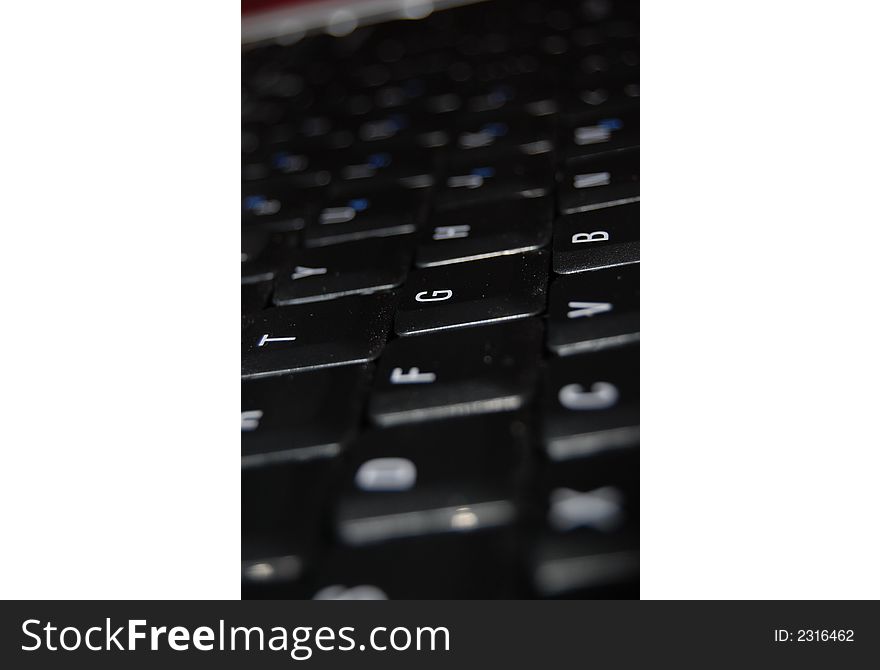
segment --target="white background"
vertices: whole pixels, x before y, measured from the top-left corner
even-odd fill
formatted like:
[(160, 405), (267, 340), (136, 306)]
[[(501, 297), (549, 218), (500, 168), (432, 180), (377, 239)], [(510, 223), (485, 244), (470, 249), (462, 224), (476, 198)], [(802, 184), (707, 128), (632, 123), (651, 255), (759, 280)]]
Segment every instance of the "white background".
[[(239, 594), (238, 265), (239, 119), (239, 4), (230, 2), (72, 3), (47, 1), (6, 6), (0, 28), (3, 70), (3, 260), (0, 266), (3, 409), (0, 479), (0, 596), (22, 598), (237, 598)], [(642, 592), (645, 598), (880, 598), (878, 527), (878, 267), (876, 39), (872, 3), (765, 2), (644, 2), (642, 18), (643, 317)]]

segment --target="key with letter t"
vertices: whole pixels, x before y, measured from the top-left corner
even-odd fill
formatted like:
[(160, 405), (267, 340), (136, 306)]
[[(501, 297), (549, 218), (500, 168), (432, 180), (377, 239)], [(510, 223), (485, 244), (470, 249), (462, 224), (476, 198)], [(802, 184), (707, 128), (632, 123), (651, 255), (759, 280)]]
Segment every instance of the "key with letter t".
[(392, 292), (367, 296), (352, 296), (329, 301), (266, 310), (254, 315), (250, 324), (243, 333), (242, 377), (259, 377), (297, 370), (364, 362), (374, 359), (382, 351), (389, 328), (396, 295)]

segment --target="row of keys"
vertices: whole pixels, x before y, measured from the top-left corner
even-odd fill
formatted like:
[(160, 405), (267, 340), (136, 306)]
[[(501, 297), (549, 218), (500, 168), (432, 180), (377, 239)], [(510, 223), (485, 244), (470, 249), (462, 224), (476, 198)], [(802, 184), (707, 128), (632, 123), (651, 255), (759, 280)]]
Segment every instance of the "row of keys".
[[(356, 189), (337, 189), (321, 194), (306, 195), (293, 183), (278, 180), (247, 185), (242, 192), (242, 225), (245, 230), (288, 231), (306, 229), (304, 236), (306, 246), (321, 246), (373, 236), (383, 236), (411, 232), (424, 220), (428, 204), (428, 187), (434, 184), (433, 177), (425, 176), (427, 181), (410, 181), (407, 187), (371, 187), (368, 183)], [(486, 161), (460, 160), (448, 165), (445, 174), (433, 188), (432, 203), (436, 210), (457, 209), (474, 204), (492, 203), (521, 198), (538, 198), (549, 193), (554, 184), (553, 166), (548, 155), (533, 155)]]
[[(390, 426), (519, 409), (531, 403), (539, 376), (543, 331), (541, 321), (529, 319), (513, 323), (430, 336), (395, 340), (388, 345), (376, 369), (359, 365), (245, 380), (242, 387), (243, 464), (247, 466), (282, 460), (306, 460), (337, 455), (353, 438), (360, 421), (366, 388), (370, 390), (366, 411), (373, 425)], [(603, 346), (571, 347), (564, 357), (550, 361), (544, 381), (546, 396), (542, 401), (547, 452), (557, 461), (588, 449), (600, 450), (625, 439), (625, 430), (637, 424), (638, 382), (637, 333), (602, 339)], [(582, 412), (586, 411), (591, 420), (586, 424)], [(603, 349), (600, 355), (583, 354)]]
[[(639, 206), (637, 202), (564, 216), (552, 225), (552, 205), (548, 197), (477, 205), (433, 215), (416, 239), (395, 235), (375, 237), (369, 235), (393, 232), (394, 228), (383, 228), (382, 218), (364, 219), (367, 224), (356, 232), (365, 238), (346, 243), (305, 249), (296, 247), (295, 234), (248, 230), (242, 234), (242, 271), (244, 313), (261, 310), (274, 289), (273, 303), (280, 306), (296, 304), (394, 288), (403, 284), (412, 261), (419, 268), (431, 268), (538, 250), (548, 245), (553, 230), (553, 271), (559, 275), (639, 262)], [(339, 236), (355, 235), (353, 225), (348, 228), (337, 228)], [(431, 284), (435, 276), (429, 273), (424, 283)], [(463, 270), (453, 269), (444, 274), (457, 274)]]
[[(387, 351), (408, 347), (429, 347), (432, 343), (421, 337), (426, 333), (456, 329), (448, 338), (460, 338), (473, 349), (487, 331), (467, 327), (530, 317), (544, 312), (548, 269), (546, 251), (508, 256), (472, 264), (452, 264), (413, 272), (402, 290), (318, 301), (313, 291), (330, 288), (344, 295), (350, 279), (318, 272), (315, 268), (297, 267), (296, 271), (314, 281), (300, 292), (288, 287), (281, 298), (301, 303), (256, 312), (244, 317), (242, 377), (256, 377), (307, 369), (372, 361), (381, 354), (391, 326), (402, 339), (388, 344)], [(595, 350), (637, 341), (639, 330), (638, 312), (639, 264), (632, 264), (564, 276), (552, 283), (549, 296), (547, 348), (559, 355)], [(386, 273), (403, 272), (399, 269), (364, 270), (363, 277), (373, 278)], [(243, 286), (243, 299), (264, 286), (258, 283)], [(421, 335), (407, 344), (410, 335)]]
[[(297, 191), (281, 185), (245, 188), (243, 192), (243, 224), (245, 234), (300, 231), (306, 247), (319, 247), (371, 238), (410, 234), (430, 225), (433, 241), (469, 237), (470, 228), (482, 220), (484, 228), (509, 216), (527, 226), (530, 220), (538, 230), (552, 213), (547, 196), (553, 186), (553, 173), (549, 157), (535, 156), (526, 159), (509, 161), (497, 165), (463, 166), (432, 192), (435, 212), (428, 218), (429, 189), (392, 189), (368, 190), (358, 197), (325, 198), (310, 205), (304, 203)], [(564, 169), (558, 195), (559, 208), (563, 214), (581, 213), (639, 201), (639, 152), (637, 147), (569, 160)], [(517, 200), (537, 200), (532, 204)]]
[[(336, 545), (335, 559), (347, 567), (351, 558), (406, 546), (462, 541), (479, 543), (524, 523), (536, 512), (542, 518), (540, 536), (529, 559), (532, 564), (532, 589), (549, 598), (632, 578), (638, 562), (632, 522), (637, 513), (637, 491), (632, 474), (638, 436), (638, 395), (637, 350), (621, 350), (612, 372), (591, 355), (573, 358), (565, 371), (549, 370), (546, 406), (555, 396), (555, 408), (548, 407), (544, 442), (549, 458), (539, 477), (537, 509), (524, 479), (528, 471), (530, 430), (527, 416), (517, 412), (399, 426), (363, 434), (351, 448), (354, 458), (346, 464), (331, 458), (244, 471), (243, 495), (250, 513), (244, 523), (245, 579), (253, 585), (276, 579), (293, 582), (320, 565), (330, 566), (325, 581), (352, 585), (366, 580), (391, 597), (407, 597), (384, 581), (387, 575), (369, 560), (370, 569), (357, 576), (336, 573), (341, 566), (332, 559), (316, 561), (319, 545)], [(595, 563), (619, 568), (610, 575), (585, 568)], [(471, 573), (473, 565), (469, 558), (453, 564)], [(612, 405), (602, 384), (618, 389)], [(331, 519), (329, 535), (314, 519)], [(516, 552), (507, 552), (502, 558), (505, 566)], [(314, 512), (304, 518), (303, 508)], [(460, 587), (473, 585), (469, 578)]]
[[(592, 113), (581, 116), (558, 130), (564, 139), (558, 143), (554, 138), (556, 133), (545, 119), (511, 119), (473, 122), (451, 146), (448, 153), (430, 155), (426, 152), (392, 146), (379, 146), (306, 152), (289, 143), (279, 144), (248, 158), (243, 164), (243, 177), (250, 185), (246, 194), (252, 198), (261, 195), (272, 200), (264, 191), (301, 192), (327, 188), (333, 197), (352, 198), (365, 191), (396, 186), (419, 189), (436, 184), (441, 190), (440, 201), (457, 199), (462, 189), (471, 190), (483, 185), (474, 177), (496, 177), (521, 175), (520, 181), (529, 176), (532, 182), (519, 187), (519, 192), (547, 187), (540, 179), (551, 171), (547, 161), (530, 160), (530, 156), (548, 155), (558, 145), (562, 147), (560, 156), (569, 161), (610, 151), (638, 147), (638, 114), (628, 113), (610, 116)], [(251, 201), (251, 208), (245, 208), (245, 214), (255, 218), (266, 210), (266, 205), (257, 206), (256, 201)], [(440, 131), (430, 131), (426, 133), (438, 141)], [(493, 170), (501, 174), (488, 174)]]
[[(534, 494), (522, 485), (522, 463), (528, 451), (520, 433), (527, 425), (515, 415), (495, 415), (491, 421), (426, 424), (427, 430), (397, 429), (388, 432), (380, 449), (373, 437), (363, 440), (364, 457), (401, 452), (406, 456), (376, 456), (345, 467), (339, 462), (318, 461), (294, 466), (248, 470), (243, 473), (243, 500), (249, 513), (243, 519), (243, 578), (245, 596), (259, 595), (261, 590), (288, 597), (380, 599), (421, 597), (599, 597), (637, 586), (638, 556), (638, 494), (632, 478), (619, 475), (636, 465), (637, 451), (617, 452), (610, 477), (579, 480), (576, 473), (593, 471), (593, 459), (545, 468)], [(410, 556), (419, 570), (393, 570)]]
[[(424, 97), (400, 108), (374, 111), (353, 118), (316, 115), (294, 118), (285, 115), (282, 109), (260, 107), (261, 114), (267, 122), (245, 124), (243, 132), (242, 155), (246, 165), (262, 165), (270, 173), (295, 173), (305, 168), (333, 171), (346, 170), (347, 153), (354, 155), (368, 151), (405, 149), (405, 145), (422, 150), (410, 158), (428, 158), (425, 152), (445, 148), (467, 152), (492, 144), (517, 146), (542, 141), (573, 139), (578, 144), (597, 141), (602, 135), (571, 132), (590, 119), (617, 118), (617, 122), (600, 124), (605, 130), (620, 131), (625, 125), (624, 135), (637, 131), (635, 124), (623, 120), (637, 111), (638, 85), (631, 79), (618, 83), (599, 78), (585, 83), (574, 91), (568, 85), (560, 95), (545, 91), (545, 82), (518, 92), (521, 81), (499, 84), (487, 93), (471, 100), (480, 100), (484, 111), (464, 113), (459, 110), (468, 102), (459, 94), (451, 92)], [(311, 158), (311, 166), (300, 165), (299, 153), (304, 153)], [(257, 172), (243, 175), (245, 179), (264, 178)], [(377, 166), (366, 161), (357, 171)], [(293, 161), (285, 152), (293, 152)]]
[[(373, 135), (357, 122), (361, 119), (404, 110), (413, 112), (426, 119), (432, 116), (463, 116), (521, 109), (550, 100), (559, 103), (565, 111), (598, 108), (613, 109), (615, 103), (632, 104), (638, 93), (627, 86), (638, 80), (638, 47), (636, 42), (626, 42), (618, 48), (600, 49), (570, 63), (564, 71), (548, 74), (547, 69), (537, 74), (542, 62), (527, 53), (506, 56), (493, 62), (469, 62), (441, 53), (429, 55), (430, 67), (437, 67), (437, 60), (448, 60), (450, 70), (418, 73), (411, 71), (395, 81), (391, 66), (376, 64), (355, 68), (357, 74), (347, 83), (343, 73), (338, 73), (318, 91), (303, 85), (303, 77), (289, 70), (280, 72), (276, 65), (268, 66), (256, 83), (245, 89), (242, 119), (247, 124), (276, 124), (291, 117), (303, 119), (328, 119), (328, 123), (306, 127), (305, 137), (320, 137), (331, 132), (345, 132), (353, 139)], [(266, 95), (259, 79), (271, 79), (276, 86), (287, 86), (292, 94), (299, 83), (299, 91), (291, 96)], [(601, 86), (611, 85), (611, 91), (622, 93), (619, 100)]]
[(370, 44), (386, 30), (365, 28), (342, 39), (314, 38), (290, 48), (270, 47), (245, 51), (242, 59), (245, 101), (266, 100), (285, 103), (300, 111), (320, 108), (331, 110), (354, 91), (366, 99), (343, 110), (345, 114), (356, 114), (371, 105), (393, 108), (403, 100), (427, 96), (453, 85), (458, 90), (477, 95), (493, 83), (519, 76), (534, 78), (539, 74), (562, 83), (582, 77), (602, 75), (608, 78), (624, 77), (639, 67), (639, 47), (636, 24), (631, 24), (621, 31), (611, 31), (608, 26), (594, 25), (545, 32), (535, 25), (515, 27), (509, 24), (484, 36), (474, 33), (475, 25), (469, 23), (447, 31), (451, 43), (432, 44), (429, 18), (383, 39), (381, 45)]

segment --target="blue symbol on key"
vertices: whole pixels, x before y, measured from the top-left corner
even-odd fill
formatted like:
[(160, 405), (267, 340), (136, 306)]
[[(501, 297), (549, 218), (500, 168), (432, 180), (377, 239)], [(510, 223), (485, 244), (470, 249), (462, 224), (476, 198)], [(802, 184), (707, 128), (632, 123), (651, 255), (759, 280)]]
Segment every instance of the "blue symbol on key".
[(479, 167), (475, 168), (471, 171), (471, 175), (486, 178), (492, 177), (495, 173), (495, 169), (491, 167)]
[(506, 134), (508, 130), (507, 124), (500, 122), (486, 124), (482, 129), (482, 132), (491, 135), (495, 137), (500, 137)]
[(349, 202), (349, 206), (357, 212), (361, 212), (365, 210), (369, 207), (369, 200), (365, 198), (356, 198), (358, 199), (353, 199)]
[(266, 202), (266, 197), (261, 195), (253, 195), (245, 197), (243, 205), (245, 210), (249, 210), (251, 211), (257, 209)]
[(607, 130), (612, 131), (621, 129), (623, 127), (623, 123), (621, 119), (615, 118), (609, 118), (600, 120), (597, 125)]
[(407, 122), (406, 117), (399, 114), (389, 115), (389, 120), (396, 128), (397, 131), (404, 128), (407, 126)]
[(283, 152), (279, 152), (274, 154), (273, 159), (273, 164), (275, 168), (280, 170), (284, 168), (289, 154)]
[(368, 156), (368, 160), (367, 161), (370, 166), (376, 168), (380, 168), (388, 166), (391, 162), (391, 156), (386, 153), (375, 153)]

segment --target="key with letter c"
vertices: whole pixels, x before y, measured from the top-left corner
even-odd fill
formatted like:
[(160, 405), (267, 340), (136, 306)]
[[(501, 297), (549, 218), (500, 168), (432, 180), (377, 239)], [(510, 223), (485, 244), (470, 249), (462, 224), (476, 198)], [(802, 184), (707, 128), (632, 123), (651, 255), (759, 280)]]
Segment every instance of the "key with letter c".
[(639, 345), (630, 345), (595, 353), (580, 354), (553, 359), (548, 366), (544, 383), (544, 397), (542, 401), (544, 416), (544, 447), (551, 461), (557, 462), (591, 458), (608, 452), (637, 447), (639, 437)]

